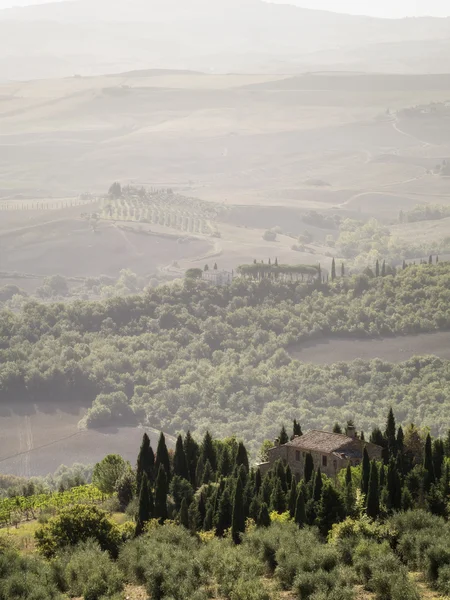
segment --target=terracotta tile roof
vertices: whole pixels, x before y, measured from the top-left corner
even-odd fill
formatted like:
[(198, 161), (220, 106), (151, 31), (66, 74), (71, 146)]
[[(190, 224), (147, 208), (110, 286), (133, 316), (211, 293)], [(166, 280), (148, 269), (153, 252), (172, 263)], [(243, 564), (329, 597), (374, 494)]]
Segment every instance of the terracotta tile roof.
[(360, 440), (356, 440), (345, 435), (316, 430), (312, 430), (305, 434), (290, 441), (285, 445), (292, 446), (305, 450), (314, 451), (319, 451), (325, 453), (331, 453), (346, 449), (343, 453), (347, 454), (348, 449), (347, 447), (355, 442), (356, 442), (359, 447), (361, 444)]

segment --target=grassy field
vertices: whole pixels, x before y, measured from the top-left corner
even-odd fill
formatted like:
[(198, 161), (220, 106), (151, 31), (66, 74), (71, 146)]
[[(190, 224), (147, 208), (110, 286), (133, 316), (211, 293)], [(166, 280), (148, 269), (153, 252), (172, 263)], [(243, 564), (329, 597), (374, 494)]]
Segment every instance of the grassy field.
[[(93, 464), (109, 453), (118, 453), (133, 464), (135, 463), (144, 430), (140, 428), (126, 427), (110, 428), (95, 430), (78, 430), (78, 423), (83, 414), (83, 409), (75, 408), (71, 411), (52, 404), (35, 406), (29, 404), (12, 407), (2, 406), (0, 417), (0, 473), (24, 476), (44, 475), (54, 472), (62, 463), (69, 466), (74, 463)], [(156, 448), (159, 432), (147, 428), (153, 444)], [(174, 447), (174, 441), (170, 436), (166, 439), (169, 447)]]
[(357, 359), (370, 360), (378, 358), (385, 361), (397, 363), (405, 361), (417, 355), (434, 355), (443, 359), (450, 359), (450, 332), (439, 332), (437, 333), (369, 340), (334, 339), (304, 343), (290, 349), (290, 355), (294, 358), (306, 363), (321, 364), (331, 364), (342, 361), (352, 361)]

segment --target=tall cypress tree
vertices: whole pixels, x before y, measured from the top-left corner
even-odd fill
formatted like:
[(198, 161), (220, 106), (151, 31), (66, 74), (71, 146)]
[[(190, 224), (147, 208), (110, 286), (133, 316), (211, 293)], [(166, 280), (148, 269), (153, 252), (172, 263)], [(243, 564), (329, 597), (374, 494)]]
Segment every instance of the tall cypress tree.
[(428, 434), (426, 440), (425, 446), (424, 461), (424, 468), (426, 472), (425, 476), (424, 487), (425, 491), (429, 491), (431, 485), (435, 484), (436, 479), (435, 476), (433, 460), (432, 449), (432, 443), (430, 434)]
[(257, 522), (258, 527), (268, 527), (271, 525), (271, 521), (267, 505), (266, 503), (262, 503)]
[(255, 475), (255, 487), (254, 485), (255, 494), (259, 494), (259, 492), (261, 488), (262, 482), (262, 478), (260, 469), (257, 469)]
[(305, 495), (304, 486), (300, 485), (296, 500), (294, 519), (295, 523), (300, 527), (306, 525), (307, 520), (305, 506)]
[(341, 264), (341, 277), (344, 278), (345, 276), (345, 266), (343, 262)]
[(375, 519), (378, 517), (380, 509), (379, 489), (378, 468), (374, 459), (371, 464), (369, 483), (369, 487), (367, 499), (367, 515), (373, 519)]
[(245, 516), (243, 508), (243, 492), (242, 483), (239, 477), (236, 483), (236, 487), (234, 496), (232, 518), (231, 533), (234, 544), (240, 544), (241, 540), (241, 534), (245, 532)]
[(285, 444), (289, 441), (289, 437), (288, 436), (284, 425), (283, 425), (279, 435), (279, 441), (280, 445), (284, 445)]
[(433, 441), (435, 442), (432, 445), (433, 464), (434, 468), (435, 478), (436, 481), (440, 480), (442, 475), (442, 467), (444, 460), (445, 453), (444, 444), (442, 440), (439, 438)]
[(382, 278), (383, 277), (385, 277), (386, 273), (386, 263), (384, 259), (382, 266), (381, 273)]
[(345, 515), (345, 509), (343, 501), (337, 489), (328, 481), (323, 488), (318, 508), (316, 521), (320, 532), (324, 536), (326, 536), (334, 523), (338, 523), (344, 519)]
[(190, 480), (187, 462), (186, 457), (184, 450), (183, 440), (180, 434), (177, 439), (175, 451), (173, 461), (173, 470), (174, 474), (189, 481)]
[(291, 484), (293, 480), (292, 472), (289, 465), (290, 464), (286, 465), (285, 474), (287, 489), (290, 489)]
[(345, 484), (348, 485), (352, 483), (352, 476), (351, 465), (349, 464), (348, 463), (346, 471)]
[(302, 429), (300, 423), (299, 424), (295, 418), (293, 421), (293, 438), (297, 436), (298, 437), (303, 435)]
[(292, 478), (289, 495), (288, 502), (288, 508), (290, 515), (291, 518), (294, 518), (297, 498), (297, 486), (294, 478)]
[(156, 479), (155, 488), (155, 495), (154, 516), (159, 519), (162, 524), (167, 518), (167, 491), (168, 485), (167, 481), (166, 472), (164, 466), (161, 464), (159, 467), (158, 474)]
[(396, 424), (394, 414), (392, 408), (390, 408), (387, 418), (385, 432), (385, 436), (389, 453), (390, 457), (391, 456), (396, 454)]
[(216, 452), (211, 434), (207, 431), (203, 439), (201, 449), (201, 457), (203, 460), (205, 466), (208, 460), (209, 460), (212, 469), (215, 473), (217, 469), (217, 459)]
[(228, 487), (225, 487), (220, 499), (219, 504), (218, 511), (216, 519), (216, 536), (223, 537), (224, 533), (231, 527), (233, 508)]
[(320, 499), (323, 487), (323, 483), (321, 471), (320, 466), (317, 470), (314, 481), (313, 499), (317, 503)]
[(271, 479), (268, 475), (262, 480), (262, 484), (260, 492), (262, 502), (266, 503), (268, 505), (270, 504), (270, 500), (274, 483), (272, 477)]
[(368, 492), (369, 485), (370, 471), (370, 461), (366, 446), (364, 447), (363, 456), (362, 468), (361, 481), (361, 492), (367, 496)]
[(286, 500), (285, 493), (283, 490), (279, 479), (276, 479), (275, 484), (273, 488), (270, 500), (270, 506), (271, 510), (281, 514), (286, 511)]
[(187, 529), (189, 529), (189, 519), (188, 504), (186, 498), (183, 498), (181, 505), (179, 517), (180, 524)]
[(249, 463), (247, 451), (243, 443), (239, 441), (236, 457), (235, 464), (237, 467), (244, 466), (244, 467), (247, 473), (249, 470)]
[(148, 434), (144, 433), (140, 449), (137, 460), (136, 480), (137, 494), (139, 496), (142, 479), (144, 473), (146, 474), (149, 481), (153, 481), (154, 465), (155, 459), (153, 451), (150, 444), (150, 440)]
[(342, 434), (342, 428), (338, 422), (336, 422), (333, 427), (333, 428), (332, 432), (338, 434)]
[(314, 472), (314, 467), (313, 458), (311, 454), (312, 453), (307, 453), (305, 458), (304, 469), (304, 477), (305, 483), (309, 483), (311, 479)]
[(402, 453), (403, 453), (404, 449), (404, 434), (402, 426), (400, 425), (397, 432), (396, 446), (397, 452)]
[(380, 270), (379, 261), (377, 258), (375, 271), (376, 277), (378, 277), (380, 276)]
[(214, 474), (210, 464), (209, 460), (208, 460), (203, 470), (202, 479), (202, 484), (208, 484), (213, 481), (214, 481)]
[(152, 518), (154, 511), (154, 506), (153, 497), (149, 483), (149, 481), (146, 473), (144, 473), (142, 477), (139, 498), (139, 504), (137, 518), (136, 530), (135, 535), (138, 536), (142, 534), (146, 523)]
[(336, 278), (336, 269), (335, 258), (332, 259), (331, 274), (331, 278), (332, 282), (334, 282)]
[(196, 482), (196, 474), (197, 462), (199, 454), (199, 446), (192, 437), (189, 431), (188, 431), (185, 437), (184, 442), (184, 448), (188, 469), (190, 482), (195, 488)]
[(160, 466), (163, 466), (166, 474), (167, 481), (170, 481), (171, 468), (170, 467), (170, 459), (163, 432), (161, 432), (158, 444), (155, 463), (155, 472), (159, 474)]
[(388, 508), (392, 510), (401, 510), (402, 487), (396, 464), (393, 458), (389, 462), (387, 473), (387, 482), (388, 504)]
[(219, 474), (223, 477), (227, 477), (232, 473), (232, 468), (230, 456), (230, 452), (228, 446), (229, 445), (223, 445), (221, 452), (219, 461), (218, 470)]

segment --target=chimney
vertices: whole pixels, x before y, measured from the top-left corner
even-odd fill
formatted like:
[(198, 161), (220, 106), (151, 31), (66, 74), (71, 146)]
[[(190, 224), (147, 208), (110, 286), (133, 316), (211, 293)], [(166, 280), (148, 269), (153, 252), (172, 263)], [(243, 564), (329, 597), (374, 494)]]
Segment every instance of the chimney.
[(357, 438), (356, 437), (356, 430), (354, 425), (349, 425), (347, 426), (347, 430), (346, 432), (347, 436), (353, 439)]

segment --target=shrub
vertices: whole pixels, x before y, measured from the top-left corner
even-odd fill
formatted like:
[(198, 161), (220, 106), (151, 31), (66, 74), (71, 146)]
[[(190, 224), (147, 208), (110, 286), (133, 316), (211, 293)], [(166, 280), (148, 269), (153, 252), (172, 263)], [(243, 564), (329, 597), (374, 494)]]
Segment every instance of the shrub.
[(65, 571), (67, 586), (72, 596), (83, 596), (85, 600), (98, 600), (103, 596), (109, 597), (123, 589), (122, 575), (117, 566), (110, 558), (106, 552), (102, 551), (97, 542), (89, 541), (80, 544), (72, 554), (67, 564)]
[(36, 531), (35, 536), (38, 549), (45, 557), (50, 558), (54, 556), (58, 550), (68, 546), (74, 546), (83, 541), (93, 539), (98, 542), (102, 550), (108, 551), (112, 557), (116, 557), (121, 540), (119, 528), (109, 520), (106, 513), (94, 506), (77, 505), (65, 509), (57, 516), (49, 520), (49, 522)]

